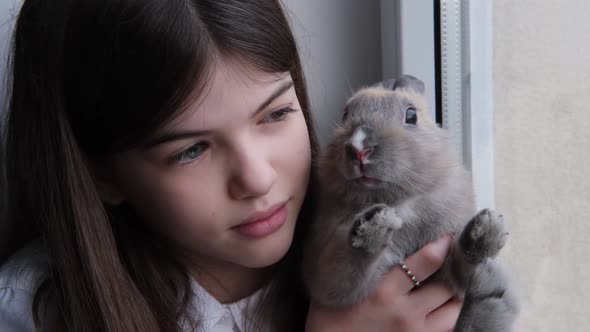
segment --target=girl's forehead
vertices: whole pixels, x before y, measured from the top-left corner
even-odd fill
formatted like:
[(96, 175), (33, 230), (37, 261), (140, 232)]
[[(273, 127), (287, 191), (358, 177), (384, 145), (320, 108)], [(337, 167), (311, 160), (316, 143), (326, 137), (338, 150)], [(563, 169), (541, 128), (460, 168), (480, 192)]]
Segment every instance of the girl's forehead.
[(289, 72), (281, 73), (271, 73), (263, 71), (246, 62), (235, 60), (233, 61), (225, 61), (217, 64), (212, 68), (211, 79), (206, 89), (207, 91), (201, 99), (203, 103), (226, 102), (236, 99), (241, 100), (250, 99), (247, 97), (255, 97), (259, 94), (264, 94), (266, 90), (272, 89), (274, 85), (282, 81), (290, 78)]
[(212, 67), (208, 79), (204, 85), (195, 91), (194, 96), (177, 118), (168, 126), (174, 128), (182, 128), (186, 125), (192, 126), (197, 125), (215, 125), (220, 122), (240, 119), (254, 113), (261, 104), (280, 86), (292, 81), (290, 73), (271, 73), (260, 70), (248, 62), (237, 60), (217, 61)]

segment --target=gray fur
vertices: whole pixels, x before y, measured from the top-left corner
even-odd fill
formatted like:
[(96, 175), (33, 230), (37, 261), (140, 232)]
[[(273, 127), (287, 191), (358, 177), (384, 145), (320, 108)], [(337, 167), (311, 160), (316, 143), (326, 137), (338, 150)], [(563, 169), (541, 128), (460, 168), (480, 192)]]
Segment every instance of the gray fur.
[[(443, 268), (433, 278), (447, 280), (465, 300), (463, 308), (455, 331), (510, 331), (519, 309), (516, 294), (507, 275), (499, 263), (493, 259), (504, 245), (507, 237), (502, 215), (487, 209), (476, 213), (471, 177), (458, 161), (452, 148), (449, 134), (434, 123), (428, 115), (421, 82), (414, 77), (405, 76), (360, 90), (347, 102), (347, 116), (320, 157), (318, 165), (320, 184), (319, 208), (307, 241), (304, 257), (303, 276), (313, 301), (320, 305), (331, 307), (351, 305), (361, 300), (371, 292), (382, 275), (423, 246), (445, 234), (455, 234), (455, 244)], [(416, 125), (404, 123), (408, 107), (416, 110), (418, 118)], [(368, 157), (354, 157), (359, 145)], [(361, 176), (369, 177), (362, 184)]]

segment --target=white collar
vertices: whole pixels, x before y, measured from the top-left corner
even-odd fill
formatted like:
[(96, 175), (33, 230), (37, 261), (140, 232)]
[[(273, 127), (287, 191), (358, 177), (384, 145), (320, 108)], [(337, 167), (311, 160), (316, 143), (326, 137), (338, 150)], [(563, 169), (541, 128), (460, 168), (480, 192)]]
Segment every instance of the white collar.
[(249, 322), (248, 317), (250, 317), (255, 308), (263, 289), (259, 289), (253, 294), (236, 302), (228, 304), (222, 304), (207, 292), (202, 286), (198, 284), (196, 280), (192, 279), (192, 286), (195, 298), (194, 301), (194, 306), (199, 313), (198, 316), (203, 331), (217, 331), (244, 332)]

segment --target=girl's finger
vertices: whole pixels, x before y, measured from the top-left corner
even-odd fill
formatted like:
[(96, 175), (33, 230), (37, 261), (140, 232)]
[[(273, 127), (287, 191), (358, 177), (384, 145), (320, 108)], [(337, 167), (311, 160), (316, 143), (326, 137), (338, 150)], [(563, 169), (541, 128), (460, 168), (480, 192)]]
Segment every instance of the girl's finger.
[(459, 316), (462, 306), (462, 302), (458, 300), (454, 299), (445, 304), (437, 309), (426, 316), (425, 327), (425, 331), (431, 331), (444, 332), (453, 330)]
[[(450, 236), (444, 236), (434, 241), (429, 243), (406, 259), (405, 264), (419, 282), (422, 282), (439, 269), (445, 261), (451, 245), (452, 240)], [(397, 266), (388, 273), (381, 282), (396, 286), (398, 292), (405, 294), (412, 290), (416, 286), (406, 272), (402, 270), (400, 266)]]
[(433, 283), (429, 283), (413, 290), (408, 297), (408, 299), (412, 304), (412, 306), (416, 308), (425, 315), (437, 309), (454, 297), (455, 295), (450, 287), (446, 283), (440, 282), (435, 282)]

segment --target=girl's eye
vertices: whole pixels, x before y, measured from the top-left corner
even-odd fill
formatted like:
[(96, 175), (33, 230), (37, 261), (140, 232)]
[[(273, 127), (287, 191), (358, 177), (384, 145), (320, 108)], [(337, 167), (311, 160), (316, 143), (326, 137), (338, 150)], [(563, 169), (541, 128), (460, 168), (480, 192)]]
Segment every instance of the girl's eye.
[(262, 122), (265, 123), (269, 123), (281, 121), (285, 119), (289, 113), (291, 113), (297, 111), (291, 108), (287, 107), (270, 113), (264, 117)]
[(197, 159), (204, 151), (207, 147), (207, 143), (197, 143), (172, 157), (173, 161), (180, 164), (186, 164), (191, 162)]
[(415, 109), (416, 108), (410, 107), (407, 110), (406, 108), (405, 117), (405, 123), (415, 125), (417, 122), (417, 113)]

